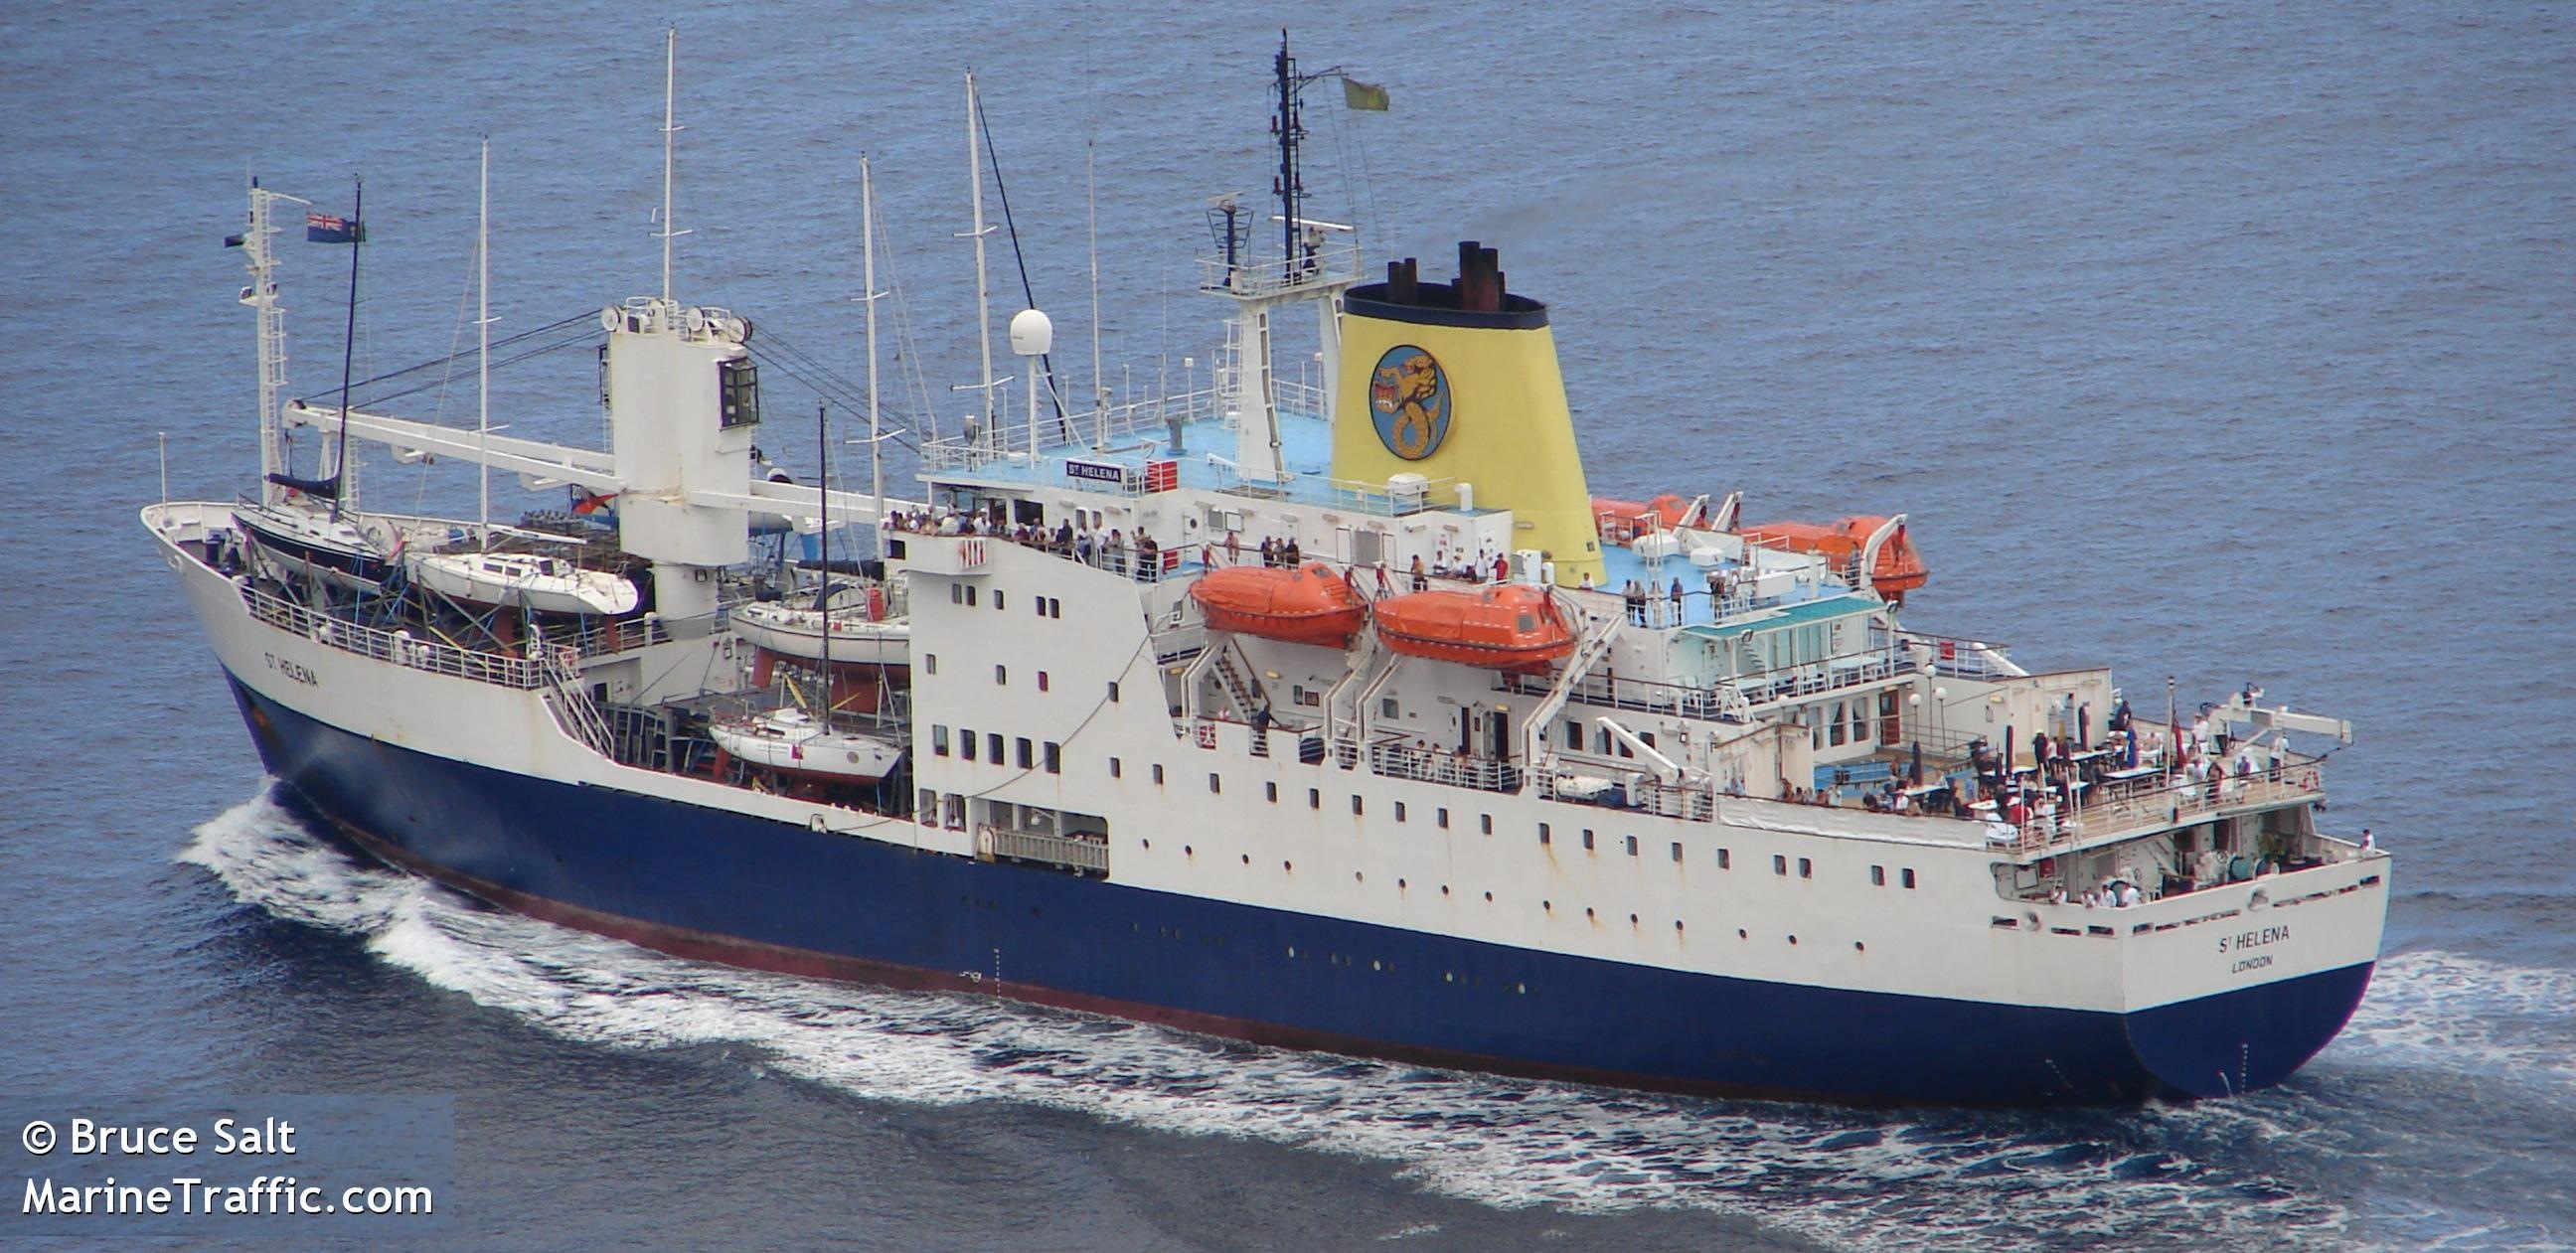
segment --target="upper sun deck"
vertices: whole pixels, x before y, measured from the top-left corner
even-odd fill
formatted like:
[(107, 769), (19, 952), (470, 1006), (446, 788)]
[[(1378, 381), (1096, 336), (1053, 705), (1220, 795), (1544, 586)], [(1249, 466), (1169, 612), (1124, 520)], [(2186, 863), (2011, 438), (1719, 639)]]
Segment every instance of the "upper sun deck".
[(1041, 416), (1033, 457), (1024, 423), (1015, 431), (1005, 419), (1000, 441), (942, 439), (923, 446), (923, 481), (937, 485), (969, 485), (1003, 489), (1069, 491), (1127, 499), (1180, 488), (1389, 518), (1433, 509), (1473, 515), (1492, 511), (1460, 507), (1456, 480), (1425, 479), (1409, 488), (1332, 479), (1332, 430), (1321, 389), (1306, 384), (1280, 383), (1277, 418), (1285, 480), (1279, 483), (1248, 481), (1235, 466), (1237, 428), (1220, 389), (1211, 387), (1064, 417)]

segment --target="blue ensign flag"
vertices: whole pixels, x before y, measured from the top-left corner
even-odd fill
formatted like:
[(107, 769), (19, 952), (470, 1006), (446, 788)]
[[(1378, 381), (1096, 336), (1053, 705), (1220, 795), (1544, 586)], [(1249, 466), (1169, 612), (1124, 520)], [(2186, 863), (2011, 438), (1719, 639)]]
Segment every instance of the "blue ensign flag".
[(306, 240), (311, 242), (356, 244), (364, 239), (363, 223), (354, 218), (344, 218), (317, 212), (308, 213)]

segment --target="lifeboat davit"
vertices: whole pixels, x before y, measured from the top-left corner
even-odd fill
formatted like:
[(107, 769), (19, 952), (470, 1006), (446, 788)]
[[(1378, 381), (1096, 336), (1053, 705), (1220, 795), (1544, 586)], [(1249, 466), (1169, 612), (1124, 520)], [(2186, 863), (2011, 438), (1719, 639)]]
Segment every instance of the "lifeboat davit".
[(1368, 609), (1341, 574), (1322, 562), (1312, 562), (1296, 569), (1246, 565), (1213, 571), (1197, 580), (1189, 590), (1212, 629), (1244, 633), (1281, 641), (1342, 648), (1364, 623)]
[(1542, 588), (1506, 583), (1477, 590), (1429, 590), (1381, 600), (1375, 608), (1376, 632), (1389, 648), (1399, 653), (1513, 671), (1538, 671), (1573, 651), (1577, 637), (1552, 597)]
[(1667, 492), (1645, 502), (1595, 497), (1591, 502), (1597, 530), (1607, 543), (1627, 544), (1639, 535), (1675, 529), (1694, 513), (1694, 500)]
[[(1887, 516), (1850, 516), (1828, 524), (1774, 522), (1745, 527), (1742, 534), (1746, 541), (1789, 551), (1815, 553), (1826, 557), (1835, 569), (1848, 577), (1870, 537), (1889, 522)], [(1929, 573), (1911, 542), (1906, 527), (1900, 523), (1880, 549), (1870, 577), (1873, 589), (1891, 602), (1901, 604), (1906, 594), (1924, 585)]]

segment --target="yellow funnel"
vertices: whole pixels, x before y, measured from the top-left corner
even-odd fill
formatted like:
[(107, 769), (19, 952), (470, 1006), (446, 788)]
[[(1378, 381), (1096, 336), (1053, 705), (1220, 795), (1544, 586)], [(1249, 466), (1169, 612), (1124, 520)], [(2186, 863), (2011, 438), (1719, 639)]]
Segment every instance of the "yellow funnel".
[(1389, 282), (1353, 287), (1344, 298), (1332, 476), (1374, 485), (1403, 472), (1472, 484), (1477, 507), (1514, 511), (1514, 548), (1544, 550), (1555, 563), (1558, 584), (1574, 587), (1586, 573), (1604, 582), (1602, 557), (1545, 304), (1504, 290), (1494, 251), (1462, 242), (1460, 280), (1455, 284), (1419, 283), (1412, 259), (1389, 264)]

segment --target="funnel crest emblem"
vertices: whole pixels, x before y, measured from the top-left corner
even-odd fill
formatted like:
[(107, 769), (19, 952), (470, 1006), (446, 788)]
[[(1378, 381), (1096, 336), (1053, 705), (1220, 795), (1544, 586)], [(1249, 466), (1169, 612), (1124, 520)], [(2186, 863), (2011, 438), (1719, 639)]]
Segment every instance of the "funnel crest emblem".
[(1407, 461), (1421, 461), (1441, 449), (1451, 428), (1451, 392), (1445, 372), (1432, 355), (1418, 346), (1401, 344), (1387, 350), (1378, 360), (1371, 375), (1369, 398), (1371, 416), (1381, 442), (1388, 451)]

